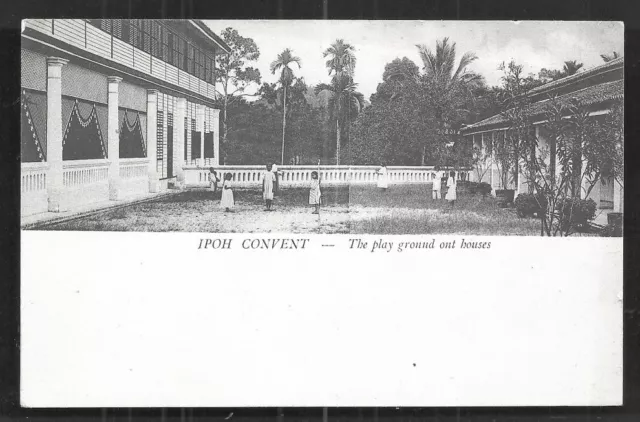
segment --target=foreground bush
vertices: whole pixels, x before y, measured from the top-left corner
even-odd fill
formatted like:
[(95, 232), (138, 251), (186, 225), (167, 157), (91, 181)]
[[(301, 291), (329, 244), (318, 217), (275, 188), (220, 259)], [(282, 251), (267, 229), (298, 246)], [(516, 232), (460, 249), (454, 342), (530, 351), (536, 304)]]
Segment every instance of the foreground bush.
[(491, 188), (490, 184), (482, 182), (482, 183), (461, 180), (457, 182), (457, 186), (460, 193), (468, 193), (472, 195), (479, 194), (486, 196), (491, 193)]
[(540, 194), (519, 194), (514, 202), (514, 203), (518, 217), (528, 217), (536, 215), (540, 216), (539, 215), (546, 210), (547, 206), (547, 201), (545, 196)]
[(593, 199), (566, 198), (556, 203), (556, 211), (560, 220), (561, 228), (564, 232), (577, 231), (586, 231), (588, 228), (588, 223), (595, 218), (595, 214), (597, 206)]

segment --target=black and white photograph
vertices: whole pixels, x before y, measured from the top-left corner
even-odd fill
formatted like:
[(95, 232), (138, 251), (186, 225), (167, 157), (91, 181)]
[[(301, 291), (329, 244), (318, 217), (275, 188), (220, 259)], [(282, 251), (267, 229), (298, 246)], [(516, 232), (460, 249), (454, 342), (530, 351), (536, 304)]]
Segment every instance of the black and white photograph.
[(62, 19), (23, 19), (21, 40), (20, 125), (20, 405), (26, 408), (238, 407), (278, 408), (278, 420), (298, 420), (288, 407), (317, 407), (324, 420), (335, 420), (335, 407), (620, 406), (623, 401), (623, 240), (624, 152), (624, 23), (609, 21)]
[(519, 236), (621, 236), (623, 203), (623, 110), (624, 88), (623, 25), (619, 22), (551, 21), (314, 21), (95, 19), (28, 19), (23, 21), (21, 92), (21, 217), (23, 230), (251, 233), (508, 235)]

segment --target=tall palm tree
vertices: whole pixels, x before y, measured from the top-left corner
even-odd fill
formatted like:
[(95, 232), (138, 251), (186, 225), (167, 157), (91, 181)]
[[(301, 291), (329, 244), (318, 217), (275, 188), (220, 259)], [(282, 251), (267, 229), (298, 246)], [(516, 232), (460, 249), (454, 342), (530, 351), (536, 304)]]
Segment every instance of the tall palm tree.
[[(474, 72), (467, 69), (478, 57), (472, 52), (465, 52), (457, 63), (456, 54), (456, 42), (450, 42), (448, 37), (436, 41), (435, 51), (430, 50), (425, 44), (416, 45), (419, 51), (419, 55), (422, 61), (424, 74), (421, 78), (421, 82), (426, 82), (434, 95), (435, 100), (433, 105), (435, 118), (439, 126), (438, 132), (443, 135), (442, 144), (443, 151), (449, 151), (450, 138), (446, 135), (454, 124), (462, 118), (468, 112), (467, 107), (469, 101), (474, 101), (473, 90), (482, 85), (482, 77)], [(426, 155), (426, 144), (423, 148), (423, 156)]]
[(575, 74), (583, 67), (583, 63), (579, 63), (575, 60), (564, 61), (563, 71), (562, 69), (563, 76), (569, 76)]
[(618, 58), (622, 55), (615, 51), (614, 51), (610, 54), (601, 54), (600, 56), (603, 60), (604, 62), (608, 62)]
[(331, 84), (320, 84), (315, 87), (315, 91), (316, 95), (323, 91), (327, 91), (329, 94), (328, 106), (331, 114), (331, 118), (336, 120), (336, 165), (340, 165), (341, 125), (345, 124), (351, 118), (356, 117), (364, 106), (364, 97), (362, 93), (356, 91), (357, 85), (353, 80), (351, 76), (344, 72), (337, 72), (332, 79)]
[(277, 59), (271, 63), (270, 68), (272, 74), (276, 74), (276, 72), (280, 72), (280, 76), (279, 81), (283, 88), (283, 128), (282, 137), (281, 160), (281, 164), (284, 164), (285, 139), (286, 123), (286, 109), (287, 87), (290, 86), (294, 78), (293, 71), (290, 66), (295, 63), (300, 69), (301, 65), (301, 59), (293, 54), (294, 53), (288, 48), (278, 55)]
[(446, 90), (459, 87), (463, 85), (469, 85), (480, 79), (479, 75), (473, 72), (468, 72), (467, 67), (478, 58), (472, 51), (464, 53), (456, 68), (456, 43), (449, 43), (448, 36), (443, 39), (437, 41), (435, 52), (431, 51), (427, 46), (423, 44), (417, 45), (422, 62), (426, 77), (430, 80)]
[(339, 73), (344, 72), (353, 77), (353, 74), (356, 63), (355, 50), (354, 46), (348, 43), (345, 43), (343, 39), (338, 39), (323, 52), (323, 57), (330, 57), (326, 62), (326, 66), (328, 69), (330, 75), (333, 73)]

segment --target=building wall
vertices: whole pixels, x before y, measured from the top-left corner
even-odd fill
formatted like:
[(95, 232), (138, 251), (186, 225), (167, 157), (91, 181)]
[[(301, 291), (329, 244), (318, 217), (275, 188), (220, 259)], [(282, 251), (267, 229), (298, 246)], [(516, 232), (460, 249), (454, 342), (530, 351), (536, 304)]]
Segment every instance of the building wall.
[(125, 80), (123, 80), (119, 86), (119, 107), (120, 107), (147, 113), (147, 90), (142, 87)]
[(88, 69), (71, 61), (62, 68), (62, 95), (102, 104), (106, 105), (108, 102), (108, 90), (107, 75)]
[(33, 51), (22, 48), (21, 51), (21, 87), (42, 92), (46, 92), (47, 69), (46, 58), (44, 55)]

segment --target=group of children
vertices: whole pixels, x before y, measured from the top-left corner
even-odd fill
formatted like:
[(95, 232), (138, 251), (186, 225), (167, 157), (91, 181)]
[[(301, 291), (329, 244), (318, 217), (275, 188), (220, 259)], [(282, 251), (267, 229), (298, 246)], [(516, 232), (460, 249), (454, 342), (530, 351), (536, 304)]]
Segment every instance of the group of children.
[[(275, 164), (266, 164), (266, 170), (262, 176), (262, 192), (266, 207), (264, 211), (272, 211), (274, 196), (278, 191), (279, 187), (279, 179), (281, 175)], [(314, 206), (313, 214), (319, 214), (321, 201), (320, 179), (317, 171), (311, 172), (311, 179), (309, 187), (309, 204)], [(232, 173), (225, 173), (220, 204), (220, 208), (224, 208), (225, 212), (231, 212), (235, 205), (233, 191), (231, 187)], [(212, 166), (209, 170), (209, 180), (211, 191), (216, 192), (220, 181), (215, 170)]]
[[(447, 191), (444, 199), (450, 202), (451, 205), (453, 206), (456, 199), (456, 188), (457, 190), (456, 181), (456, 176), (455, 171), (450, 171), (445, 187)], [(442, 180), (446, 177), (446, 173), (447, 172), (443, 173), (444, 178), (440, 176), (440, 172), (432, 173), (433, 184), (432, 185), (432, 199), (437, 200), (442, 199)]]
[[(273, 202), (274, 196), (277, 192), (279, 187), (279, 178), (281, 174), (278, 170), (276, 164), (266, 164), (266, 170), (262, 176), (262, 192), (266, 207), (264, 211), (272, 211)], [(311, 172), (311, 179), (309, 187), (309, 204), (314, 206), (313, 214), (319, 214), (321, 201), (321, 194), (319, 173), (316, 171)], [(232, 173), (226, 173), (224, 177), (220, 206), (227, 212), (231, 212), (235, 205), (234, 196), (231, 187)], [(444, 199), (448, 201), (453, 206), (456, 199), (456, 176), (455, 171), (450, 171), (445, 187), (447, 191)], [(433, 182), (432, 187), (432, 199), (437, 200), (442, 199), (442, 181), (445, 177), (440, 177), (440, 172), (434, 172), (432, 175)], [(378, 172), (378, 187), (386, 191), (388, 184), (386, 166), (382, 166)], [(212, 166), (209, 170), (209, 180), (211, 191), (216, 192), (220, 181), (215, 170)], [(446, 171), (442, 175), (446, 177)]]

